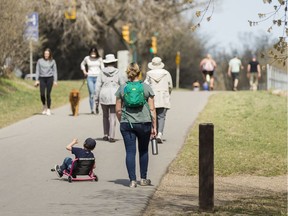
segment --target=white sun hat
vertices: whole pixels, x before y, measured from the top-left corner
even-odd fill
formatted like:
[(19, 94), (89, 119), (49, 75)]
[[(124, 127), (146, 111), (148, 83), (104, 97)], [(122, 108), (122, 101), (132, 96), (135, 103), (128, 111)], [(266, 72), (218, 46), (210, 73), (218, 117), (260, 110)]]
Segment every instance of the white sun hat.
[(148, 68), (153, 69), (162, 69), (164, 67), (164, 63), (163, 63), (161, 58), (159, 57), (154, 57), (150, 63), (148, 63)]
[(114, 54), (108, 54), (104, 57), (106, 58), (102, 61), (105, 63), (109, 63), (116, 62), (119, 60), (115, 58)]

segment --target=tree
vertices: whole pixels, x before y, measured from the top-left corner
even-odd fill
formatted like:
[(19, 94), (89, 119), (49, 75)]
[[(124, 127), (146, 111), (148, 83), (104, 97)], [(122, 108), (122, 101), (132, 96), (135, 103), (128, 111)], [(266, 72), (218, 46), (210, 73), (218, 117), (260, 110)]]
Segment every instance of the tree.
[[(288, 46), (287, 40), (288, 32), (288, 1), (286, 0), (278, 0), (278, 2), (273, 5), (274, 10), (272, 12), (264, 13), (258, 13), (259, 19), (261, 20), (257, 21), (253, 21), (249, 20), (248, 21), (251, 27), (257, 25), (262, 22), (268, 21), (272, 21), (271, 25), (267, 30), (269, 33), (273, 31), (273, 26), (283, 27), (283, 33), (280, 37), (279, 35), (279, 40), (273, 45), (274, 49), (275, 50), (270, 49), (267, 56), (269, 56), (279, 63), (282, 63), (284, 67), (285, 66), (287, 65), (286, 62), (288, 58), (287, 48)], [(271, 4), (274, 2), (271, 0), (263, 0), (264, 4), (268, 3)], [(262, 55), (264, 58), (265, 54), (263, 51)]]
[[(63, 0), (47, 0), (39, 7), (40, 15), (40, 33), (46, 36), (47, 40), (43, 45), (55, 47), (56, 56), (63, 62), (68, 61), (64, 58), (73, 58), (74, 68), (69, 68), (69, 74), (73, 77), (79, 74), (79, 56), (83, 57), (86, 50), (94, 44), (108, 52), (115, 52), (120, 49), (131, 49), (131, 44), (125, 42), (121, 35), (121, 30), (123, 25), (129, 25), (130, 32), (136, 35), (132, 38), (133, 44), (137, 50), (139, 58), (144, 67), (151, 57), (149, 51), (149, 46), (150, 40), (153, 35), (157, 35), (159, 43), (159, 47), (171, 46), (171, 44), (163, 45), (168, 38), (173, 36), (177, 31), (188, 31), (184, 28), (178, 24), (183, 18), (180, 13), (196, 6), (195, 1), (181, 0), (169, 0), (165, 1), (151, 0), (109, 0), (89, 0), (77, 1), (76, 10), (76, 20), (69, 20), (65, 19), (64, 14), (66, 9)], [(72, 66), (65, 64), (64, 70)]]
[(1, 74), (7, 77), (11, 76), (14, 65), (22, 65), (24, 62), (29, 61), (29, 50), (27, 41), (23, 40), (23, 33), (25, 25), (25, 18), (32, 7), (33, 1), (2, 0), (0, 10), (0, 20), (1, 18), (0, 27), (1, 28), (0, 35), (0, 74)]
[[(2, 37), (11, 48), (9, 52), (5, 52), (6, 57), (11, 55), (18, 65), (22, 64), (25, 66), (29, 65), (28, 45), (22, 38), (25, 18), (28, 12), (35, 11), (39, 13), (39, 30), (40, 40), (34, 50), (34, 62), (41, 56), (43, 47), (51, 47), (59, 69), (59, 78), (63, 79), (80, 78), (82, 74), (80, 73), (79, 65), (84, 56), (87, 55), (89, 48), (94, 45), (104, 50), (106, 55), (109, 52), (116, 54), (116, 51), (122, 49), (131, 49), (132, 45), (137, 49), (138, 57), (138, 61), (142, 63), (142, 70), (146, 71), (145, 67), (152, 57), (149, 52), (150, 40), (152, 36), (157, 36), (158, 46), (158, 55), (165, 55), (166, 61), (166, 65), (171, 65), (175, 64), (174, 53), (165, 53), (178, 39), (173, 39), (175, 35), (184, 36), (192, 43), (188, 47), (192, 46), (193, 41), (198, 39), (190, 34), (187, 25), (183, 23), (182, 12), (193, 8), (197, 5), (194, 0), (169, 0), (165, 1), (153, 0), (84, 0), (80, 1), (66, 0), (46, 0), (40, 1), (30, 0), (18, 2), (11, 0), (9, 4), (11, 10), (7, 10), (7, 16), (11, 17), (14, 13), (18, 15), (17, 19), (11, 20), (11, 23), (4, 21), (3, 25), (15, 27), (14, 33), (17, 33), (17, 43), (13, 42), (7, 38)], [(130, 26), (130, 31), (133, 35), (131, 44), (125, 42), (122, 37), (121, 32), (122, 26), (126, 24)], [(67, 12), (71, 12), (68, 5), (76, 2), (72, 9), (76, 11), (76, 19), (67, 18)], [(20, 48), (22, 52), (17, 52)], [(8, 1), (4, 0), (7, 5)], [(2, 59), (5, 59), (4, 54)]]

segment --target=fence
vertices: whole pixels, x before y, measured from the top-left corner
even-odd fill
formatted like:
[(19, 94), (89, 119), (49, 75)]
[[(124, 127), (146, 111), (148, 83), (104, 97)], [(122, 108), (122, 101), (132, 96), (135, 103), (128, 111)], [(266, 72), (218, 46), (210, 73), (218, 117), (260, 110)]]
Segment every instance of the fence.
[(287, 91), (288, 83), (288, 74), (287, 70), (286, 72), (270, 65), (268, 63), (267, 68), (267, 90), (275, 89), (280, 90)]

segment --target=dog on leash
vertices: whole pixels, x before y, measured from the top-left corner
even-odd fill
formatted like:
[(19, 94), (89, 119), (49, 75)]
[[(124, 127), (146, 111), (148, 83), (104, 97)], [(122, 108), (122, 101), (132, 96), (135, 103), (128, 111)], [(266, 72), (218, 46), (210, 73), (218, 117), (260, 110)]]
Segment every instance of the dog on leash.
[(74, 116), (78, 116), (79, 110), (80, 97), (80, 93), (79, 90), (75, 89), (74, 89), (70, 92), (69, 99), (71, 105), (72, 115)]

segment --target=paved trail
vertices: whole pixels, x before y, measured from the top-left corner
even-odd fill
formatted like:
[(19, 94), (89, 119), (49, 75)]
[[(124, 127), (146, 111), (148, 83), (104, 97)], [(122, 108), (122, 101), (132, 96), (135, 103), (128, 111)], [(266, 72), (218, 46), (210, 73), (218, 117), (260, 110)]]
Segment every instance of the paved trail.
[[(102, 115), (89, 115), (88, 98), (82, 100), (80, 106), (80, 114), (77, 118), (70, 116), (70, 108), (68, 104), (60, 108), (53, 110), (53, 116), (45, 116), (38, 114), (5, 128), (0, 129), (0, 143), (1, 147), (0, 168), (0, 215), (7, 216), (38, 216), (83, 215), (87, 216), (94, 215), (129, 215), (133, 216), (140, 215), (156, 188), (170, 163), (174, 159), (184, 142), (186, 134), (200, 112), (206, 105), (210, 92), (173, 91), (172, 96), (172, 109), (168, 111), (164, 137), (165, 141), (159, 148), (159, 156), (152, 155), (150, 150), (149, 167), (148, 176), (152, 181), (153, 186), (147, 187), (128, 188), (129, 182), (125, 165), (125, 155), (123, 141), (119, 131), (119, 124), (117, 123), (116, 143), (102, 142)], [(67, 178), (58, 179), (50, 170), (56, 163), (60, 163), (69, 154), (64, 147), (76, 136), (80, 141), (78, 145), (82, 147), (82, 143), (88, 136), (97, 139), (97, 145), (94, 151), (97, 167), (95, 171), (99, 178), (99, 182), (78, 182), (68, 183)], [(139, 179), (139, 168), (137, 167), (137, 175)]]

